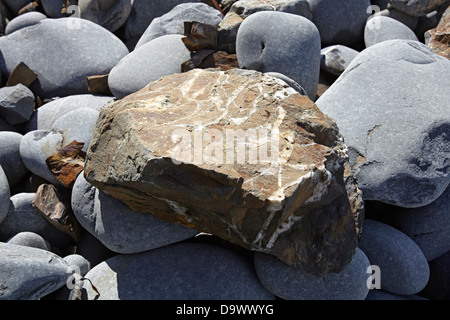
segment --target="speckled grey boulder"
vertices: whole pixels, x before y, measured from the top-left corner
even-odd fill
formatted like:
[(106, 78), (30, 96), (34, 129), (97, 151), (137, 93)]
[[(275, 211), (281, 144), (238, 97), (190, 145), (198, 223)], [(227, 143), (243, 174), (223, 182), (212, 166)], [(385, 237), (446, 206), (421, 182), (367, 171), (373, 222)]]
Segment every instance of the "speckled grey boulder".
[(354, 257), (347, 267), (340, 274), (330, 273), (323, 278), (310, 275), (303, 272), (286, 264), (272, 255), (261, 253), (255, 253), (255, 268), (259, 279), (264, 286), (274, 295), (283, 299), (292, 300), (363, 300), (368, 293), (369, 289), (367, 285), (367, 280), (370, 275), (367, 271), (370, 266), (369, 260), (361, 250), (357, 248)]
[(33, 232), (25, 231), (24, 232), (20, 232), (13, 236), (9, 239), (6, 242), (6, 243), (31, 247), (38, 248), (44, 250), (50, 251), (51, 250), (51, 246), (48, 241), (47, 241), (41, 236)]
[(131, 210), (123, 203), (119, 200), (115, 199), (94, 187), (85, 180), (83, 173), (80, 173), (72, 189), (72, 209), (77, 219), (84, 228), (98, 239), (109, 249), (118, 253), (136, 253), (152, 249), (182, 241), (195, 236), (199, 232), (193, 229), (163, 221), (148, 213), (143, 213)]
[(53, 100), (39, 107), (26, 125), (26, 131), (41, 130), (50, 130), (57, 119), (69, 112), (79, 108), (90, 108), (99, 111), (101, 108), (109, 103), (114, 101), (114, 97), (88, 94), (83, 94), (79, 95), (73, 95)]
[(0, 133), (0, 163), (11, 187), (15, 185), (29, 172), (23, 163), (21, 159), (19, 148), (23, 135), (16, 132), (2, 131)]
[[(403, 40), (388, 40), (370, 47), (361, 52), (334, 83), (316, 102), (320, 110), (335, 120), (349, 149), (350, 163), (365, 200), (375, 200), (403, 207), (420, 207), (431, 203), (443, 193), (450, 181), (448, 166), (450, 146), (450, 114), (447, 109), (450, 99), (450, 61), (432, 52), (429, 48), (417, 41)], [(416, 89), (420, 82), (420, 90)]]
[(408, 27), (404, 24), (392, 18), (385, 16), (374, 16), (369, 19), (365, 27), (364, 32), (364, 41), (367, 48), (375, 44), (388, 40), (400, 39), (409, 40), (413, 40), (418, 41), (418, 39), (414, 32)]
[(4, 243), (0, 243), (0, 263), (1, 267), (0, 278), (0, 300), (37, 300), (65, 286), (70, 274), (68, 271), (68, 264), (60, 257), (46, 250), (18, 245)]
[(8, 213), (10, 201), (10, 198), (11, 194), (9, 184), (6, 176), (1, 165), (0, 166), (0, 225), (2, 222), (6, 217)]
[(315, 25), (309, 20), (301, 16), (282, 12), (261, 11), (251, 15), (243, 21), (238, 30), (236, 44), (236, 53), (240, 68), (260, 71), (264, 73), (269, 72), (277, 72), (286, 75), (304, 88), (311, 100), (315, 98), (317, 89), (320, 69), (320, 35)]
[(54, 97), (59, 97), (77, 94), (89, 93), (86, 76), (108, 74), (113, 67), (128, 53), (128, 49), (120, 39), (104, 28), (88, 20), (75, 18), (61, 18), (59, 19), (43, 19), (33, 26), (22, 28), (6, 36), (0, 38), (0, 48), (2, 55), (0, 62), (0, 70), (5, 80), (19, 63), (23, 62), (38, 75), (38, 80), (31, 84), (30, 89), (42, 99)]
[(324, 45), (341, 44), (346, 45), (350, 45), (362, 38), (365, 25), (371, 11), (367, 9), (371, 6), (370, 0), (348, 0), (344, 1), (328, 0), (309, 0), (313, 17), (313, 21), (319, 30), (321, 39)]
[(218, 26), (223, 17), (220, 11), (204, 3), (194, 3), (183, 3), (176, 6), (169, 12), (152, 20), (152, 21), (144, 33), (140, 38), (135, 47), (135, 49), (152, 40), (158, 37), (169, 34), (184, 34), (184, 22), (190, 22), (192, 21), (199, 22), (210, 25)]
[(151, 82), (157, 80), (163, 76), (181, 72), (181, 64), (191, 58), (190, 52), (183, 43), (181, 39), (184, 35), (166, 35), (157, 38), (143, 45), (123, 58), (111, 71), (108, 78), (109, 88), (116, 98), (120, 99), (143, 88)]
[(8, 35), (20, 29), (31, 26), (36, 24), (40, 21), (47, 18), (47, 16), (39, 12), (29, 12), (27, 13), (26, 13), (16, 17), (10, 21), (7, 25), (5, 29), (5, 35)]
[(100, 297), (92, 289), (89, 283), (84, 284), (85, 293), (84, 298), (91, 300), (96, 298), (106, 300), (271, 300), (275, 298), (260, 284), (252, 267), (243, 257), (228, 249), (214, 245), (194, 243), (180, 243), (136, 254), (115, 256), (94, 267), (86, 276), (92, 281), (100, 292)]
[(399, 230), (381, 222), (365, 218), (362, 238), (359, 247), (366, 255), (372, 265), (376, 265), (380, 268), (381, 278), (381, 289), (400, 295), (412, 295), (421, 291), (427, 284), (430, 275), (428, 263), (423, 253), (414, 241)]
[(348, 66), (351, 62), (359, 53), (359, 52), (353, 49), (343, 45), (335, 45), (326, 47), (321, 50), (321, 69), (325, 71), (334, 75), (339, 76)]

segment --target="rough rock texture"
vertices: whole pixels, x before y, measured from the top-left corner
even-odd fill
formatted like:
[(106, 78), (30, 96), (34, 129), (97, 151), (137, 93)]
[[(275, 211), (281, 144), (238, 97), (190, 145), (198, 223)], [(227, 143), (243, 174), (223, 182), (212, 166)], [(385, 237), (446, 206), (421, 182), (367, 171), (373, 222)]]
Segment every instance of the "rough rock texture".
[(441, 5), (450, 4), (450, 0), (388, 0), (388, 4), (394, 8), (398, 10), (406, 13), (412, 16), (419, 16), (417, 17), (423, 16), (430, 12), (436, 9)]
[(428, 44), (429, 48), (435, 53), (450, 59), (450, 7), (446, 9), (446, 10), (441, 19), (439, 24), (436, 28), (429, 30), (429, 35), (430, 33), (431, 38)]
[[(224, 71), (194, 69), (189, 72), (164, 77), (151, 83), (140, 91), (121, 100), (101, 111), (86, 158), (85, 175), (87, 181), (136, 210), (151, 213), (162, 219), (182, 224), (216, 235), (246, 248), (273, 254), (282, 260), (307, 272), (319, 275), (343, 270), (353, 256), (357, 243), (357, 221), (363, 214), (357, 186), (352, 182), (345, 186), (344, 171), (347, 163), (346, 148), (334, 122), (319, 111), (312, 101), (301, 95), (280, 80), (254, 71), (234, 70)], [(346, 188), (355, 192), (347, 197)], [(245, 134), (249, 139), (245, 147)]]

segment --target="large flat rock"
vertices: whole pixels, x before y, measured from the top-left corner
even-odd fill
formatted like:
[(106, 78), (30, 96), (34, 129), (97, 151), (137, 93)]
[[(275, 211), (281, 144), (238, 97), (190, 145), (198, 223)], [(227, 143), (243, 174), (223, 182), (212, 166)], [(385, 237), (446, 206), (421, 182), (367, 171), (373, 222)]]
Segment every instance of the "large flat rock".
[(356, 249), (359, 233), (359, 224), (363, 211), (362, 198), (355, 182), (345, 175), (348, 162), (346, 147), (335, 123), (318, 109), (313, 102), (290, 87), (282, 80), (254, 71), (235, 69), (224, 71), (195, 69), (188, 72), (167, 76), (151, 83), (141, 90), (101, 110), (86, 157), (85, 176), (88, 182), (112, 196), (123, 201), (133, 210), (150, 213), (164, 220), (185, 225), (212, 234), (249, 249), (273, 254), (288, 264), (317, 275), (340, 271), (349, 263)]

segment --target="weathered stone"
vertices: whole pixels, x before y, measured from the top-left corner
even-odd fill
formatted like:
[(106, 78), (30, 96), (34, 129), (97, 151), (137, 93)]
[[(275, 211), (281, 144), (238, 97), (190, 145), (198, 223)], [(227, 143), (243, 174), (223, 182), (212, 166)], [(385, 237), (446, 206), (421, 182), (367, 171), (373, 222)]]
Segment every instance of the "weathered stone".
[[(102, 110), (96, 125), (86, 159), (85, 176), (90, 183), (112, 196), (123, 201), (133, 210), (151, 213), (164, 220), (182, 224), (215, 235), (246, 248), (273, 254), (282, 260), (307, 272), (319, 275), (343, 270), (353, 256), (357, 243), (356, 219), (363, 213), (353, 211), (346, 190), (344, 179), (344, 169), (347, 165), (346, 148), (333, 120), (327, 117), (306, 97), (301, 95), (283, 81), (254, 71), (236, 69), (224, 71), (194, 69), (190, 72), (167, 76), (151, 83), (140, 91), (125, 98)], [(245, 135), (249, 139), (246, 146)], [(225, 137), (228, 141), (224, 147)]]
[(6, 86), (13, 86), (19, 84), (19, 83), (25, 85), (23, 86), (29, 87), (37, 78), (37, 74), (32, 70), (24, 63), (20, 62), (14, 69), (9, 76), (7, 81)]
[(388, 0), (388, 4), (394, 8), (398, 10), (406, 13), (413, 16), (419, 16), (417, 17), (423, 16), (432, 11), (436, 9), (441, 5), (450, 4), (450, 0)]
[(38, 187), (31, 205), (38, 210), (53, 226), (71, 236), (74, 240), (76, 242), (80, 241), (81, 237), (81, 230), (78, 222), (72, 212), (70, 206), (70, 198), (50, 184), (43, 184)]
[(431, 38), (427, 46), (435, 53), (450, 59), (450, 6), (445, 12), (442, 17), (439, 24), (436, 28), (429, 30), (429, 35), (430, 33)]
[(35, 106), (35, 98), (32, 91), (23, 85), (18, 83), (17, 85), (9, 87), (0, 88), (0, 116), (4, 118), (9, 124), (14, 125), (27, 122), (30, 118), (34, 110)]
[(71, 188), (75, 181), (79, 173), (84, 169), (85, 153), (82, 149), (85, 144), (77, 141), (74, 141), (67, 145), (63, 147), (54, 154), (53, 154), (46, 159), (46, 163), (48, 167), (55, 176), (62, 184), (65, 188)]

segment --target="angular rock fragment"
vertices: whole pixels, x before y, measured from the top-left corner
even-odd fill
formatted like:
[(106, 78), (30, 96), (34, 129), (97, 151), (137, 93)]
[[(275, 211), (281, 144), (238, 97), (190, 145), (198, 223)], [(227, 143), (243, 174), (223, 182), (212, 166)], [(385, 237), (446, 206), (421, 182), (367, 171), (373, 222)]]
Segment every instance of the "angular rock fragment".
[(388, 0), (388, 4), (394, 8), (398, 10), (406, 13), (412, 16), (416, 16), (418, 17), (423, 16), (432, 11), (436, 9), (442, 5), (449, 4), (450, 2), (449, 0)]
[(439, 25), (435, 28), (428, 31), (431, 37), (431, 38), (427, 46), (435, 53), (450, 59), (450, 7), (447, 8), (440, 21)]
[[(363, 214), (362, 198), (355, 183), (345, 179), (344, 173), (347, 163), (346, 147), (334, 121), (326, 116), (306, 97), (301, 95), (281, 80), (258, 72), (236, 69), (225, 71), (195, 69), (191, 71), (163, 77), (101, 111), (87, 154), (85, 169), (86, 180), (101, 190), (124, 202), (133, 210), (150, 213), (164, 220), (185, 225), (220, 237), (245, 248), (272, 254), (289, 264), (316, 275), (342, 271), (354, 255), (358, 240), (357, 224)], [(347, 190), (355, 192), (350, 197)]]
[(81, 240), (81, 229), (75, 217), (70, 208), (70, 200), (64, 199), (64, 195), (56, 189), (56, 187), (50, 184), (43, 184), (38, 187), (31, 205), (38, 210), (53, 226), (69, 235), (77, 242)]
[(64, 147), (56, 153), (52, 155), (46, 159), (46, 163), (48, 167), (60, 182), (67, 188), (71, 188), (75, 181), (79, 173), (83, 170), (84, 166), (85, 153), (82, 149), (84, 145), (84, 142), (73, 141), (68, 145)]
[(9, 76), (7, 81), (6, 86), (15, 86), (13, 85), (21, 84), (25, 86), (25, 87), (29, 87), (37, 78), (38, 77), (36, 73), (28, 67), (25, 63), (21, 62), (14, 68), (14, 69)]

